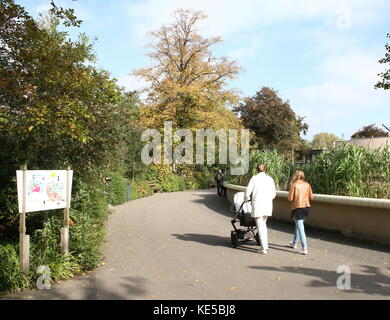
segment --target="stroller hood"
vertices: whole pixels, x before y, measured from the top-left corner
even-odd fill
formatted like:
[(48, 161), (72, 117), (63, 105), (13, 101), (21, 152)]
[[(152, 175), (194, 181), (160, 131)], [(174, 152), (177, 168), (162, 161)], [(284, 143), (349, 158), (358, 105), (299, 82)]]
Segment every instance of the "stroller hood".
[[(235, 211), (237, 212), (240, 208), (242, 204), (245, 200), (245, 192), (239, 192), (235, 194), (233, 199)], [(246, 202), (243, 206), (242, 211), (245, 213), (252, 213), (252, 207), (250, 202)]]

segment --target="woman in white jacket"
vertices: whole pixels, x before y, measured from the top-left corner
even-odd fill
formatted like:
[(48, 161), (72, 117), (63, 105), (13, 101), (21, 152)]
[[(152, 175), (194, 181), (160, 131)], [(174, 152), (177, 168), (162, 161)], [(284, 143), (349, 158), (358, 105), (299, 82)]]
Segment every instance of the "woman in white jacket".
[(259, 234), (262, 247), (262, 253), (267, 255), (268, 251), (268, 239), (266, 222), (268, 217), (272, 216), (273, 206), (273, 200), (276, 196), (276, 190), (273, 178), (266, 174), (266, 166), (263, 164), (259, 164), (257, 167), (258, 174), (252, 177), (246, 189), (245, 200), (248, 201), (251, 199), (252, 203), (252, 215), (255, 219)]

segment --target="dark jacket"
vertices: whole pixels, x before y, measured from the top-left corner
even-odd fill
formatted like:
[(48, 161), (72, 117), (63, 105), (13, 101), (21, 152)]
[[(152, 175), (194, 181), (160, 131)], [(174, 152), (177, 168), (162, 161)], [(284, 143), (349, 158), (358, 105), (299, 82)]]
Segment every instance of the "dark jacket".
[(221, 184), (223, 183), (224, 175), (222, 173), (218, 173), (215, 177), (215, 179), (217, 182), (217, 184)]

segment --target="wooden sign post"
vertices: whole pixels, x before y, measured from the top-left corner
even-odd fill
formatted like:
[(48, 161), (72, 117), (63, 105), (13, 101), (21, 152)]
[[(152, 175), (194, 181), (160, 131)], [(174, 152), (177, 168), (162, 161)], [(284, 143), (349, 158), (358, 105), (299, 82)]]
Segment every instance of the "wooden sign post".
[(20, 215), (19, 232), (19, 252), (20, 268), (23, 273), (28, 273), (29, 269), (29, 239), (30, 239), (29, 235), (26, 235), (26, 202), (27, 194), (26, 196), (27, 188), (27, 179), (26, 175), (27, 169), (27, 165), (23, 165), (19, 168), (23, 173), (22, 208)]
[(70, 218), (69, 211), (70, 207), (71, 191), (71, 169), (68, 165), (67, 169), (67, 180), (66, 187), (67, 185), (66, 196), (66, 206), (64, 210), (64, 226), (61, 230), (61, 247), (64, 254), (67, 255), (69, 252), (69, 230)]
[(27, 170), (27, 165), (22, 165), (19, 171), (16, 172), (17, 182), (18, 204), (20, 217), (19, 234), (19, 247), (20, 267), (23, 272), (29, 272), (29, 245), (30, 238), (26, 233), (26, 214), (33, 212), (62, 209), (64, 209), (64, 226), (61, 230), (61, 246), (62, 250), (65, 255), (69, 253), (69, 212), (71, 200), (71, 196), (73, 172), (69, 166), (66, 170)]

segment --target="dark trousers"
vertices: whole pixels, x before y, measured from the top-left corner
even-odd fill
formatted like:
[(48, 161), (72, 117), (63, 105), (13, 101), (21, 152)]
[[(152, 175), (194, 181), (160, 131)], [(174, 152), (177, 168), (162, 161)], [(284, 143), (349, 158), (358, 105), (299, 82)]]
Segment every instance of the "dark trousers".
[(217, 191), (219, 196), (223, 196), (224, 190), (223, 184), (222, 183), (218, 183), (217, 186)]

